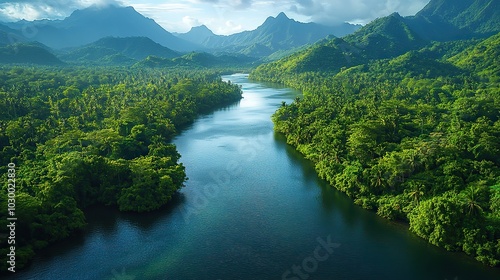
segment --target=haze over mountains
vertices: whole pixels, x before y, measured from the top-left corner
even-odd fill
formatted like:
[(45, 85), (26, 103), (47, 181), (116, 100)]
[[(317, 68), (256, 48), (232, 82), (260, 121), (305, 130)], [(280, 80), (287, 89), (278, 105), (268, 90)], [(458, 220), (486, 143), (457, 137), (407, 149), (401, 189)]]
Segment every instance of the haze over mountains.
[[(341, 36), (352, 32), (361, 26), (346, 23), (335, 27), (329, 27), (313, 23), (302, 23), (289, 19), (283, 12), (275, 18), (271, 16), (260, 26), (255, 30), (243, 32), (227, 36), (216, 35), (205, 26), (195, 27), (190, 32), (183, 34), (172, 34), (161, 27), (153, 20), (145, 17), (139, 13), (132, 7), (122, 7), (111, 5), (104, 7), (90, 7), (86, 9), (74, 11), (70, 16), (62, 20), (51, 20), (23, 21), (0, 24), (0, 44), (5, 46), (14, 43), (37, 41), (55, 50), (63, 60), (92, 62), (112, 53), (124, 55), (137, 61), (138, 57), (128, 55), (107, 46), (98, 46), (93, 45), (103, 38), (110, 37), (123, 38), (136, 37), (129, 42), (124, 39), (120, 42), (128, 46), (137, 44), (138, 37), (146, 37), (166, 48), (170, 48), (167, 55), (159, 55), (154, 51), (148, 54), (166, 58), (172, 58), (172, 53), (177, 52), (185, 53), (195, 51), (218, 53), (234, 53), (247, 55), (256, 58), (267, 56), (278, 51), (287, 51), (307, 44), (311, 44), (329, 35)], [(144, 46), (145, 50), (151, 50), (149, 43)], [(97, 56), (98, 50), (103, 51)]]
[(82, 10), (76, 10), (68, 17), (63, 20), (40, 20), (31, 22), (23, 21), (6, 24), (11, 28), (21, 30), (28, 28), (26, 37), (31, 41), (37, 41), (55, 49), (62, 49), (72, 47), (76, 47), (91, 43), (105, 37), (126, 37), (141, 36), (150, 38), (154, 41), (174, 50), (185, 51), (192, 51), (200, 48), (196, 45), (178, 38), (165, 30), (153, 20), (145, 17), (139, 13), (132, 7), (121, 7), (110, 5), (102, 8), (93, 6)]
[(485, 38), (500, 32), (500, 1), (490, 0), (457, 1), (451, 0), (432, 0), (422, 11), (411, 17), (403, 17), (396, 13), (375, 20), (364, 26), (352, 34), (345, 36), (341, 39), (337, 38), (325, 40), (292, 55), (270, 64), (262, 66), (262, 70), (268, 75), (274, 75), (278, 77), (286, 73), (298, 73), (312, 71), (319, 71), (338, 72), (343, 68), (362, 64), (374, 59), (392, 58), (412, 50), (418, 50), (434, 41), (444, 42), (453, 40), (477, 38)]
[[(129, 65), (151, 56), (155, 56), (164, 59), (172, 59), (194, 51), (210, 53), (214, 57), (225, 55), (224, 62), (230, 57), (238, 58), (234, 62), (264, 61), (275, 60), (296, 53), (287, 59), (296, 61), (301, 56), (302, 64), (289, 63), (287, 67), (291, 69), (306, 69), (313, 67), (332, 69), (339, 69), (366, 59), (374, 59), (392, 57), (413, 49), (417, 49), (431, 41), (445, 41), (478, 37), (486, 37), (497, 32), (500, 20), (499, 1), (491, 0), (457, 1), (447, 0), (433, 0), (413, 17), (403, 17), (396, 13), (389, 16), (377, 19), (363, 27), (346, 23), (342, 25), (331, 27), (313, 23), (301, 23), (289, 18), (283, 12), (275, 17), (268, 17), (262, 25), (253, 30), (225, 36), (215, 34), (205, 26), (193, 27), (189, 32), (181, 34), (168, 32), (154, 21), (140, 14), (132, 7), (122, 7), (111, 5), (99, 8), (95, 7), (75, 11), (68, 17), (62, 20), (40, 20), (31, 22), (25, 21), (0, 24), (0, 46), (4, 47), (1, 51), (5, 57), (12, 51), (12, 45), (29, 44), (30, 47), (14, 48), (37, 53), (36, 63), (43, 63), (45, 57), (47, 64), (53, 64), (59, 60), (71, 63), (95, 63), (103, 65), (124, 64)], [(23, 59), (8, 58), (0, 62), (27, 62)], [(347, 63), (341, 63), (339, 59), (344, 59), (349, 58)]]
[(275, 17), (268, 17), (264, 23), (254, 30), (248, 31), (226, 36), (213, 34), (206, 26), (202, 26), (193, 28), (187, 33), (177, 35), (178, 37), (201, 45), (206, 48), (229, 52), (235, 52), (257, 57), (266, 56), (278, 51), (296, 48), (304, 45), (311, 44), (329, 35), (333, 35), (339, 37), (349, 34), (357, 30), (360, 26), (347, 23), (333, 27), (326, 26), (314, 23), (301, 23), (289, 18), (283, 12)]

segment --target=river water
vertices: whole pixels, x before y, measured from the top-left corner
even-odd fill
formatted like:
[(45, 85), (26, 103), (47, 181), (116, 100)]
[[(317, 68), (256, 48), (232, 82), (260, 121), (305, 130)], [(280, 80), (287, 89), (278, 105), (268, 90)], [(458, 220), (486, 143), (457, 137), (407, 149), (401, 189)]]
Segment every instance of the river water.
[(476, 279), (500, 279), (500, 270), (488, 268), (461, 254), (448, 252), (430, 245), (409, 232), (407, 226), (390, 222), (354, 205), (351, 200), (318, 179), (311, 164), (286, 144), (284, 139), (273, 132), (270, 117), (283, 101), (290, 102), (301, 93), (274, 85), (249, 82), (246, 75), (237, 74), (223, 77), (242, 86), (244, 98), (236, 104), (201, 117), (174, 140), (182, 157), (189, 180), (167, 208), (152, 213), (142, 214), (120, 213), (111, 208), (97, 207), (87, 210), (89, 225), (85, 232), (55, 245), (39, 254), (31, 266), (23, 272), (18, 272), (13, 279), (113, 279), (117, 280), (148, 279), (203, 280), (264, 279), (447, 279), (451, 280)]

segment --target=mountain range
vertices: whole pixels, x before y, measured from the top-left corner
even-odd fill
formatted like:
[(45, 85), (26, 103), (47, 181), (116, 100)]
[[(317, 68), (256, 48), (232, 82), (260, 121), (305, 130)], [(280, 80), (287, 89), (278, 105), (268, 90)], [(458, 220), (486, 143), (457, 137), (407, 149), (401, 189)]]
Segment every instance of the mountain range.
[(201, 49), (201, 47), (197, 45), (179, 38), (164, 29), (153, 20), (145, 17), (139, 13), (132, 7), (122, 7), (113, 5), (109, 5), (105, 7), (100, 7), (92, 6), (88, 8), (74, 11), (70, 16), (62, 20), (40, 20), (29, 22), (23, 20), (18, 22), (4, 24), (12, 29), (20, 31), (29, 27), (30, 31), (26, 37), (31, 41), (37, 41), (46, 45), (54, 49), (61, 49), (82, 46), (96, 41), (105, 37), (132, 37), (136, 36), (143, 37), (147, 37), (160, 44), (173, 50), (186, 52)]
[(324, 38), (329, 35), (342, 36), (349, 34), (356, 30), (361, 26), (346, 23), (332, 27), (314, 23), (302, 23), (289, 18), (283, 12), (274, 17), (268, 17), (262, 25), (251, 31), (246, 31), (228, 36), (216, 35), (205, 26), (196, 27), (191, 29), (188, 33), (180, 34), (175, 34), (181, 38), (199, 44), (208, 49), (243, 54), (256, 57), (268, 56), (277, 51), (287, 50), (314, 43)]
[(269, 64), (261, 66), (258, 72), (271, 76), (277, 76), (276, 81), (279, 81), (279, 77), (286, 74), (318, 71), (337, 72), (344, 68), (362, 64), (374, 59), (380, 59), (393, 58), (412, 50), (418, 50), (434, 41), (444, 42), (454, 40), (460, 40), (476, 38), (485, 38), (500, 32), (500, 0), (475, 0), (467, 1), (445, 0), (431, 0), (416, 16), (403, 17), (396, 13), (374, 20), (353, 33), (342, 38), (333, 38), (321, 41), (307, 48)]
[(125, 7), (110, 5), (105, 7), (97, 7), (93, 6), (82, 10), (76, 10), (68, 17), (62, 20), (50, 20), (22, 21), (0, 24), (0, 45), (8, 45), (13, 43), (32, 42), (39, 42), (55, 50), (63, 60), (75, 61), (97, 61), (101, 58), (114, 56), (120, 61), (124, 61), (122, 55), (130, 59), (142, 59), (146, 57), (143, 49), (139, 58), (115, 47), (103, 46), (102, 38), (122, 38), (114, 44), (123, 44), (137, 49), (140, 44), (137, 38), (141, 37), (147, 38), (160, 45), (169, 49), (169, 54), (159, 54), (152, 50), (158, 50), (158, 46), (152, 47), (148, 41), (144, 48), (153, 51), (148, 54), (170, 59), (175, 52), (186, 53), (194, 51), (207, 52), (218, 54), (236, 53), (258, 58), (266, 57), (272, 54), (276, 57), (280, 56), (305, 45), (311, 44), (331, 34), (341, 36), (353, 32), (361, 26), (346, 23), (338, 26), (330, 27), (314, 23), (301, 23), (287, 17), (283, 12), (276, 17), (270, 17), (260, 26), (254, 30), (226, 36), (215, 34), (205, 26), (193, 27), (189, 32), (182, 34), (172, 34), (161, 27), (153, 20), (145, 17), (139, 13), (132, 7)]
[(98, 8), (94, 6), (81, 10), (76, 10), (68, 17), (62, 20), (52, 20), (24, 21), (0, 24), (0, 46), (3, 54), (0, 63), (27, 62), (16, 53), (10, 59), (8, 54), (15, 50), (23, 50), (23, 57), (36, 57), (30, 53), (36, 53), (39, 57), (35, 62), (43, 64), (45, 57), (47, 64), (54, 64), (56, 60), (72, 63), (111, 65), (115, 64), (130, 65), (152, 56), (169, 61), (194, 51), (205, 54), (201, 56), (226, 57), (222, 60), (226, 62), (228, 58), (238, 58), (233, 61), (270, 61), (282, 59), (272, 65), (282, 65), (278, 69), (295, 72), (315, 70), (336, 71), (372, 59), (391, 58), (409, 51), (418, 49), (432, 41), (446, 42), (452, 40), (487, 37), (500, 31), (499, 0), (476, 0), (466, 1), (444, 0), (432, 0), (415, 16), (403, 17), (396, 13), (377, 19), (362, 27), (350, 24), (331, 27), (313, 23), (301, 23), (289, 18), (283, 12), (275, 17), (268, 17), (263, 24), (253, 30), (225, 36), (215, 34), (205, 26), (193, 27), (189, 32), (181, 34), (168, 32), (151, 19), (144, 17), (133, 8), (110, 5)]

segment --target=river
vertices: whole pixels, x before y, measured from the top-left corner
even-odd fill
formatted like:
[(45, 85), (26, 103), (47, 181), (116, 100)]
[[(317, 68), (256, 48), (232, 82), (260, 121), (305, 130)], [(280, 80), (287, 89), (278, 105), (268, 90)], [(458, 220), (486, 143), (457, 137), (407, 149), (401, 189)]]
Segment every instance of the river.
[(16, 273), (15, 279), (113, 279), (117, 280), (150, 279), (194, 280), (273, 279), (446, 279), (453, 280), (476, 279), (500, 279), (500, 270), (487, 267), (462, 254), (446, 252), (427, 243), (409, 232), (407, 226), (387, 221), (353, 204), (349, 198), (327, 185), (316, 176), (312, 165), (286, 144), (283, 137), (274, 133), (270, 117), (283, 101), (290, 102), (301, 93), (274, 85), (249, 82), (246, 75), (234, 74), (223, 79), (242, 85), (244, 98), (238, 103), (201, 117), (174, 140), (182, 157), (189, 180), (169, 206), (162, 210), (144, 214), (120, 213), (112, 208), (94, 207), (87, 212), (89, 225), (85, 232), (55, 245), (39, 253), (33, 263), (24, 271)]

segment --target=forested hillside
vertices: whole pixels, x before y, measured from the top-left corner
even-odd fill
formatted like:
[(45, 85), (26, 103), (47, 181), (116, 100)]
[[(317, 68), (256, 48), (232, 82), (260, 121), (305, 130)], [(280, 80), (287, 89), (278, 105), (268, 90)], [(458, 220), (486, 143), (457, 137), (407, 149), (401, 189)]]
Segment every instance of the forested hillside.
[(465, 39), (473, 37), (482, 37), (495, 34), (500, 31), (500, 2), (496, 0), (432, 0), (418, 13), (413, 17), (406, 18), (405, 21), (423, 38), (430, 40), (445, 41), (450, 40)]
[(104, 64), (114, 62), (116, 63), (118, 57), (122, 57), (123, 59), (122, 63), (128, 63), (132, 64), (138, 60), (142, 60), (150, 56), (154, 56), (166, 58), (172, 58), (179, 57), (181, 54), (159, 44), (146, 37), (131, 37), (123, 38), (107, 37), (97, 41), (60, 56), (62, 60), (73, 63), (92, 64)]
[(500, 89), (498, 65), (500, 34), (480, 42), (474, 40), (432, 44), (420, 50), (414, 50), (392, 59), (375, 60), (328, 73), (310, 69), (301, 73), (286, 72), (278, 78), (272, 67), (283, 67), (286, 63), (280, 65), (272, 64), (258, 68), (251, 76), (258, 79), (276, 80), (305, 90), (305, 97), (290, 104), (284, 104), (273, 116), (276, 131), (285, 134), (288, 142), (314, 163), (318, 174), (336, 188), (345, 193), (361, 206), (376, 211), (379, 216), (409, 223), (411, 231), (435, 245), (451, 250), (462, 251), (491, 266), (500, 265)]
[(41, 44), (33, 43), (16, 43), (0, 47), (0, 64), (28, 64), (51, 65), (60, 65), (65, 64), (60, 60), (52, 53)]
[(354, 33), (343, 38), (326, 38), (310, 47), (271, 63), (259, 66), (252, 74), (254, 78), (283, 83), (295, 80), (296, 75), (306, 74), (310, 72), (319, 73), (336, 73), (345, 68), (363, 64), (373, 59), (391, 58), (405, 53), (410, 50), (416, 50), (428, 44), (411, 30), (399, 14), (395, 13), (391, 15), (383, 18), (377, 19), (363, 27)]
[[(97, 204), (117, 206), (120, 210), (141, 212), (155, 210), (166, 204), (187, 179), (176, 148), (170, 141), (177, 131), (191, 122), (199, 114), (241, 99), (241, 88), (221, 81), (219, 72), (175, 69), (162, 70), (111, 68), (76, 68), (4, 67), (0, 68), (0, 171), (3, 181), (7, 182), (7, 164), (14, 163), (16, 167), (16, 243), (16, 259), (18, 268), (22, 267), (37, 250), (52, 242), (69, 236), (73, 231), (83, 229), (86, 223), (83, 209)], [(0, 194), (3, 209), (7, 209), (7, 183)], [(7, 253), (7, 241), (0, 250), (4, 260)], [(0, 216), (5, 222), (7, 213), (3, 211)], [(2, 267), (6, 267), (6, 262), (2, 260)], [(6, 232), (7, 228), (2, 228), (2, 234)]]

